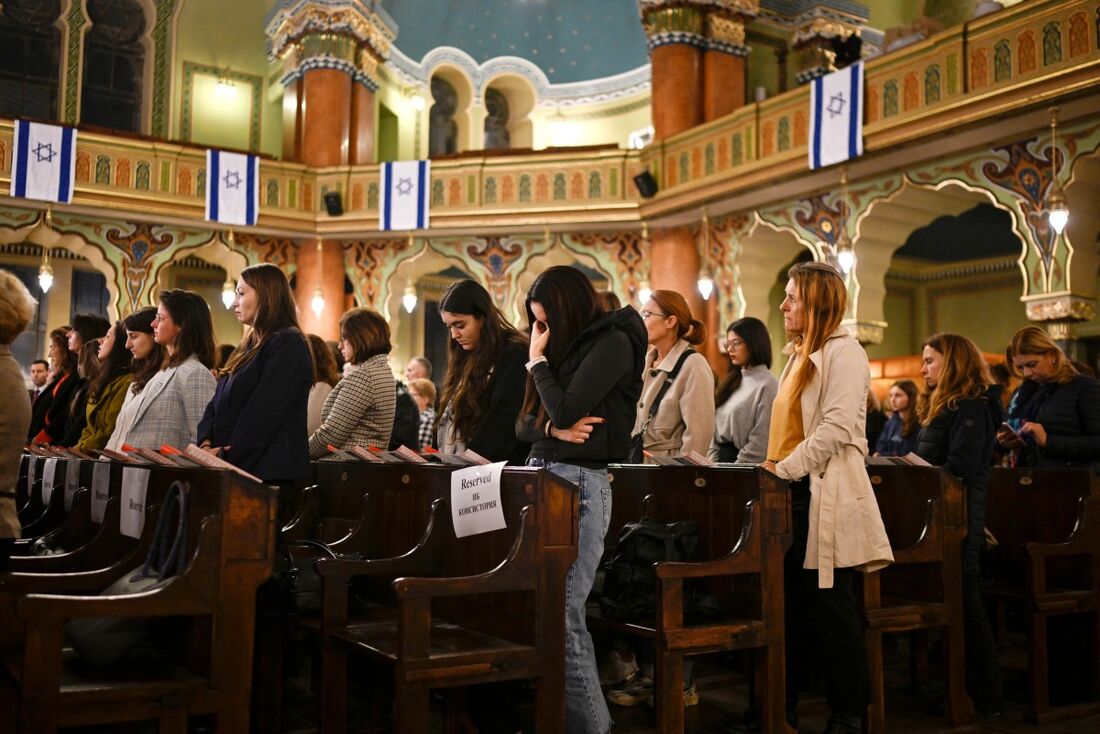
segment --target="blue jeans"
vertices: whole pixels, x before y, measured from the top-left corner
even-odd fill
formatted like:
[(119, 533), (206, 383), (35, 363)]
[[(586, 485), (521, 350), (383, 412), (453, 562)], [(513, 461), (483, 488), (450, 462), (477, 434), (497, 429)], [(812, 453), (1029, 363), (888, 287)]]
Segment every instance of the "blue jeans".
[(592, 588), (604, 547), (604, 539), (610, 523), (612, 496), (606, 469), (590, 469), (566, 463), (554, 462), (544, 465), (547, 470), (576, 485), (580, 493), (578, 557), (569, 569), (566, 579), (566, 642), (565, 657), (566, 729), (569, 734), (605, 734), (610, 730), (612, 722), (599, 682), (594, 646), (586, 624), (586, 600)]

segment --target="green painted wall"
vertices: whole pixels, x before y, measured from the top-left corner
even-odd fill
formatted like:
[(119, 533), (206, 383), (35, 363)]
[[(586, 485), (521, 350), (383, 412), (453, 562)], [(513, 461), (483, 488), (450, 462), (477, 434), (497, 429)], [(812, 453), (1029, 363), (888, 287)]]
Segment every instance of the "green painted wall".
[(869, 26), (884, 31), (889, 28), (908, 24), (921, 15), (925, 0), (864, 0), (864, 4), (869, 7)]
[[(281, 98), (278, 90), (268, 89), (269, 68), (265, 49), (264, 16), (270, 3), (257, 0), (241, 0), (234, 2), (219, 0), (179, 0), (179, 8), (175, 26), (175, 51), (174, 55), (172, 137), (181, 137), (181, 119), (183, 95), (183, 65), (185, 61), (258, 76), (263, 80), (260, 93), (263, 101), (261, 105), (260, 152), (280, 157), (282, 143)], [(223, 121), (221, 125), (196, 126), (192, 137), (197, 143), (240, 148), (241, 130), (247, 130), (248, 121), (241, 118), (243, 110), (233, 120)], [(219, 110), (221, 106), (208, 88), (195, 96), (195, 119), (200, 118), (204, 107), (208, 110)]]

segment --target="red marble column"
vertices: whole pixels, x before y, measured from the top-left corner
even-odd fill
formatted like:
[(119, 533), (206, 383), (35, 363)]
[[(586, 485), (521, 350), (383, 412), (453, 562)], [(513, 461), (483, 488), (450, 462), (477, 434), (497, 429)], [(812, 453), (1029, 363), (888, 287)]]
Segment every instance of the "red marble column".
[[(322, 250), (318, 253), (316, 240), (300, 242), (297, 261), (295, 297), (299, 308), (300, 323), (305, 332), (317, 334), (326, 340), (339, 340), (339, 320), (345, 310), (344, 285), (344, 262), (342, 245), (337, 241), (322, 241)], [(318, 316), (311, 308), (313, 296), (319, 287), (325, 300), (325, 307)]]
[(343, 70), (319, 68), (306, 70), (303, 75), (302, 130), (301, 161), (309, 166), (322, 167), (346, 164), (348, 159), (352, 89), (352, 78)]

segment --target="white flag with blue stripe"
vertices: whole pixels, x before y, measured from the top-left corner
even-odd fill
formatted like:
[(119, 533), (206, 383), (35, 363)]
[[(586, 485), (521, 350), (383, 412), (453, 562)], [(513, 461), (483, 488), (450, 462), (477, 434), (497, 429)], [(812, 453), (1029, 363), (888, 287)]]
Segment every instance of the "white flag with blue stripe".
[(207, 154), (206, 197), (206, 220), (221, 223), (252, 226), (257, 223), (259, 208), (259, 160), (257, 156), (233, 153), (210, 149)]
[(810, 103), (811, 111), (811, 125), (809, 145), (809, 165), (812, 170), (861, 156), (863, 152), (862, 132), (864, 64), (860, 61), (839, 71), (814, 79), (811, 85)]
[(11, 196), (64, 203), (71, 203), (74, 189), (76, 130), (72, 128), (17, 120), (15, 124), (11, 185)]
[(398, 230), (429, 229), (430, 161), (423, 161), (403, 161), (383, 163), (381, 169), (382, 184), (380, 188), (381, 192), (379, 226), (379, 230)]

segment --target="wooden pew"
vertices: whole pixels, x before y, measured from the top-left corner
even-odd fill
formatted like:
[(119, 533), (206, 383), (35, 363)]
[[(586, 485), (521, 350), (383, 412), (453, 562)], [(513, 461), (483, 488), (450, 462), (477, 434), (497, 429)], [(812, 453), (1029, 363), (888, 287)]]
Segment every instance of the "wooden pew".
[[(448, 507), (451, 469), (439, 466), (384, 466), (347, 464), (344, 480), (371, 487), (381, 521), (371, 549), (385, 554), (391, 547), (399, 550), (366, 561), (322, 560), (316, 566), (324, 579), (322, 732), (338, 732), (346, 729), (346, 659), (349, 654), (363, 655), (393, 668), (396, 730), (403, 733), (427, 732), (430, 689), (460, 687), (478, 683), (531, 678), (536, 682), (536, 718), (539, 732), (563, 732), (565, 575), (576, 557), (579, 502), (575, 488), (546, 471), (510, 467), (503, 473), (501, 498), (507, 529), (456, 539)], [(348, 592), (350, 580), (363, 576), (388, 580), (397, 610), (360, 620), (348, 614)]]
[[(91, 490), (94, 466), (103, 462), (75, 459), (62, 460), (66, 466), (59, 474), (59, 479), (55, 488), (56, 498), (50, 498), (60, 502), (65, 516), (55, 529), (41, 536), (34, 536), (29, 528), (23, 528), (23, 538), (17, 540), (14, 551), (16, 563), (12, 566), (12, 570), (23, 570), (19, 567), (23, 559), (41, 557), (32, 554), (39, 543), (56, 552), (70, 552), (88, 543), (99, 533), (103, 522), (101, 510), (92, 518)], [(104, 464), (108, 467), (100, 471), (110, 473), (110, 464)]]
[[(248, 732), (255, 590), (270, 573), (275, 532), (276, 490), (244, 480), (229, 472), (151, 468), (150, 489), (166, 476), (190, 485), (190, 535), (191, 561), (184, 573), (154, 591), (126, 596), (84, 596), (31, 593), (17, 598), (14, 606), (23, 640), (21, 655), (5, 657), (4, 665), (11, 683), (0, 694), (6, 704), (5, 712), (20, 733), (48, 734), (62, 727), (157, 719), (162, 732), (186, 732), (190, 715), (213, 714), (218, 732)], [(93, 673), (67, 664), (64, 657), (64, 622), (75, 617), (186, 617), (188, 624), (181, 634), (157, 641), (161, 650), (175, 648), (156, 660), (167, 665), (124, 667)]]
[[(790, 732), (784, 713), (785, 677), (783, 557), (791, 542), (789, 495), (785, 482), (767, 472), (750, 467), (715, 468), (625, 465), (611, 467), (613, 497), (611, 521), (605, 543), (605, 559), (613, 555), (622, 525), (645, 516), (666, 522), (690, 520), (698, 525), (701, 541), (696, 563), (657, 563), (657, 613), (653, 619), (622, 621), (604, 620), (594, 605), (589, 608), (589, 623), (653, 639), (655, 650), (655, 698), (658, 732), (683, 732), (683, 663), (686, 655), (726, 650), (755, 649), (756, 676), (763, 699), (762, 718), (764, 732)], [(683, 611), (685, 583), (717, 598), (725, 610), (720, 618), (685, 626)]]
[[(989, 554), (995, 581), (983, 587), (983, 594), (996, 605), (999, 631), (1003, 637), (1005, 604), (1023, 609), (1027, 639), (1029, 695), (1027, 718), (1035, 724), (1100, 712), (1100, 477), (1086, 469), (997, 469), (992, 470), (987, 497), (986, 525), (999, 543)], [(1048, 623), (1065, 615), (1086, 613), (1092, 615), (1091, 700), (1057, 707), (1051, 704), (1049, 677)]]
[(894, 563), (880, 572), (864, 575), (862, 598), (868, 662), (870, 671), (872, 698), (867, 717), (867, 734), (880, 734), (886, 732), (882, 642), (884, 634), (938, 629), (943, 636), (947, 671), (945, 713), (948, 724), (958, 727), (973, 720), (973, 709), (965, 690), (965, 645), (963, 635), (962, 580), (962, 544), (966, 534), (966, 508), (963, 487), (950, 473), (936, 467), (868, 466), (868, 472), (895, 558)]

